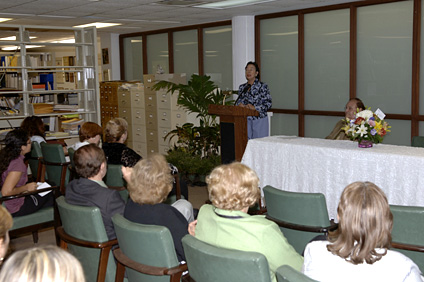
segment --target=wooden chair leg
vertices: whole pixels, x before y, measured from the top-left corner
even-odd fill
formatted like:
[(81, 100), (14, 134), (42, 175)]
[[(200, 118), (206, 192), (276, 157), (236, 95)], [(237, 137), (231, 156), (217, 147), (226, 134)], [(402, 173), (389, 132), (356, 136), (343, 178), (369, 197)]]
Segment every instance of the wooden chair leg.
[(39, 240), (38, 235), (38, 231), (33, 231), (32, 234), (33, 238), (33, 242), (36, 243), (38, 243), (38, 238)]
[(111, 248), (112, 247), (107, 247), (103, 249), (102, 249), (100, 254), (99, 265), (98, 269), (97, 282), (104, 282), (105, 280), (107, 270), (107, 266), (109, 255)]
[(117, 265), (116, 272), (115, 282), (122, 282), (124, 280), (125, 270), (125, 266), (121, 263), (118, 261), (116, 261)]

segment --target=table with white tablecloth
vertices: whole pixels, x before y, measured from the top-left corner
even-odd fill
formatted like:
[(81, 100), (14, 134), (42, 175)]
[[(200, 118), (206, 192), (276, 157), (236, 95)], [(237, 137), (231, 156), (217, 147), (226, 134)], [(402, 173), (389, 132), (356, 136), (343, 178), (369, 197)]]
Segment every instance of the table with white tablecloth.
[(358, 148), (358, 142), (297, 137), (291, 136), (272, 136), (264, 138), (249, 140), (241, 162), (255, 170), (260, 179), (260, 188), (270, 185), (281, 190), (300, 192), (319, 192), (325, 195), (330, 218), (336, 218), (338, 201), (343, 190), (348, 184), (357, 181), (371, 181), (384, 190), (388, 198), (389, 203), (397, 205), (424, 206), (424, 177), (424, 148), (380, 144), (376, 144), (371, 148)]

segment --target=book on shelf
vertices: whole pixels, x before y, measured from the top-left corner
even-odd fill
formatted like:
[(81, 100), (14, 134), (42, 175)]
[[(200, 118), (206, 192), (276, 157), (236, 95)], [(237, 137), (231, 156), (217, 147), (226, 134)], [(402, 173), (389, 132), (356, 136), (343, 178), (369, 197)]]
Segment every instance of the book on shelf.
[(80, 110), (79, 105), (73, 105), (59, 104), (55, 104), (54, 106), (54, 110), (57, 111), (82, 111), (85, 109), (81, 109)]

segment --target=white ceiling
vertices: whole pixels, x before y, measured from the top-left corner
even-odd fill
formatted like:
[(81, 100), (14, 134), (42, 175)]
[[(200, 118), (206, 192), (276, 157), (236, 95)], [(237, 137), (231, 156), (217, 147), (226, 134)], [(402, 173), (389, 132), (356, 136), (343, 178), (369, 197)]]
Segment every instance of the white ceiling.
[[(280, 0), (247, 6), (221, 10), (165, 5), (159, 3), (160, 0), (101, 0), (97, 1), (83, 0), (0, 0), (0, 17), (14, 19), (4, 24), (54, 26), (72, 26), (96, 22), (108, 22), (119, 23), (123, 25), (105, 28), (98, 31), (122, 34), (153, 30), (226, 20), (238, 15), (257, 15), (292, 10), (358, 1), (359, 0)], [(217, 2), (221, 0), (188, 0), (194, 5), (200, 2), (204, 3)]]

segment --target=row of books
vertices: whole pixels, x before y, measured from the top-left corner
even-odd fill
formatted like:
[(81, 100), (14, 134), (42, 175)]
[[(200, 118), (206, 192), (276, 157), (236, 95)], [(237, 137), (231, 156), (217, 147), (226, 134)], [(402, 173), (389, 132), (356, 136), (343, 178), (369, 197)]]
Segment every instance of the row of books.
[(0, 100), (0, 106), (5, 107), (14, 108), (17, 103), (19, 103), (20, 98), (18, 97), (2, 97)]
[[(36, 67), (47, 66), (51, 66), (53, 63), (51, 54), (40, 54), (36, 55), (27, 55), (26, 63), (27, 67), (38, 68)], [(16, 55), (14, 56), (10, 55), (0, 56), (0, 62), (2, 67), (8, 67), (19, 66), (21, 65), (21, 61), (20, 55)]]

